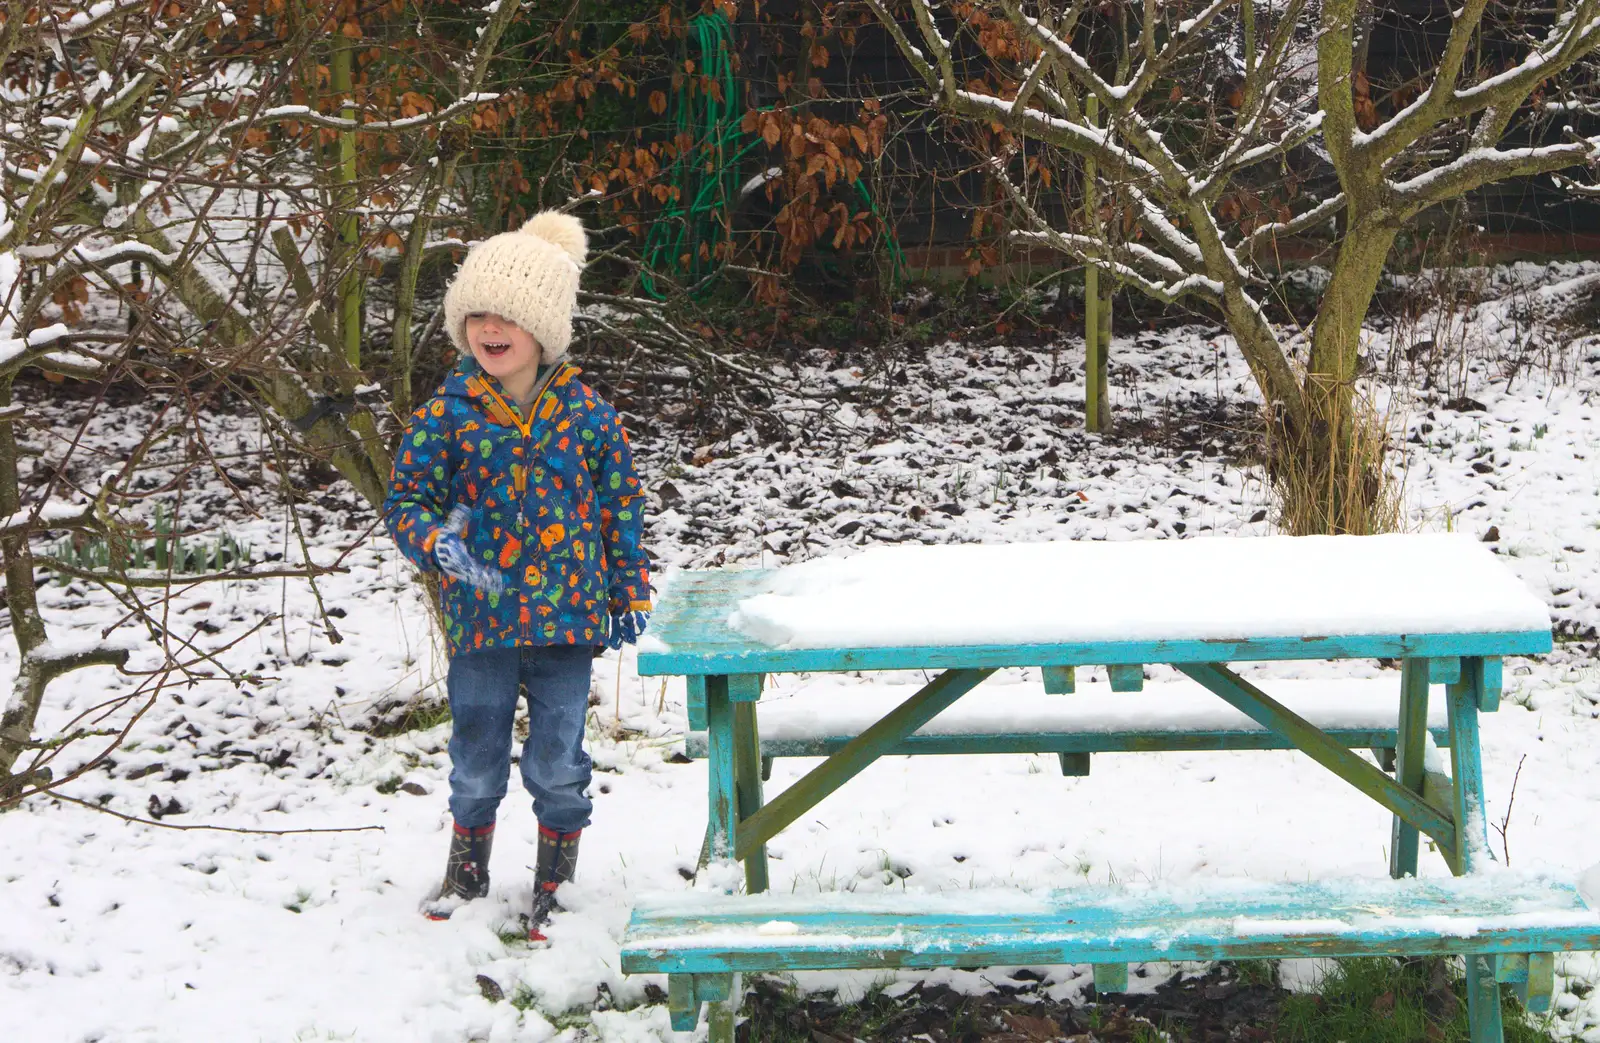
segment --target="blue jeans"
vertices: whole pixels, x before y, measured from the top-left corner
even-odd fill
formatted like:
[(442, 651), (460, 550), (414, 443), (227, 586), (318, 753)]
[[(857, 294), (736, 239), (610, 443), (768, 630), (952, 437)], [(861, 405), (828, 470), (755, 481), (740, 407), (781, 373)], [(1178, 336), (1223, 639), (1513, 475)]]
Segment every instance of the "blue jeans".
[(449, 806), (456, 824), (470, 829), (494, 823), (499, 803), (507, 792), (514, 717), (519, 696), (528, 702), (530, 727), (520, 761), (521, 775), (540, 825), (560, 833), (574, 832), (588, 825), (593, 804), (585, 793), (591, 779), (592, 761), (583, 748), (593, 652), (591, 646), (558, 646), (491, 649), (459, 654), (450, 660), (447, 683), (453, 725), (449, 748), (451, 763)]

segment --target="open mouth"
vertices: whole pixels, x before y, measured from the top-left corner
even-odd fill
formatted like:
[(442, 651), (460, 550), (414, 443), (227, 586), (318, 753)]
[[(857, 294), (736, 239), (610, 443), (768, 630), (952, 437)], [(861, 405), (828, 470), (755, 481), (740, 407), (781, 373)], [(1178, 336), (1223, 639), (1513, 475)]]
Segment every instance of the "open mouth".
[(510, 346), (509, 342), (489, 341), (481, 343), (481, 348), (485, 354), (491, 357), (498, 357), (509, 351)]

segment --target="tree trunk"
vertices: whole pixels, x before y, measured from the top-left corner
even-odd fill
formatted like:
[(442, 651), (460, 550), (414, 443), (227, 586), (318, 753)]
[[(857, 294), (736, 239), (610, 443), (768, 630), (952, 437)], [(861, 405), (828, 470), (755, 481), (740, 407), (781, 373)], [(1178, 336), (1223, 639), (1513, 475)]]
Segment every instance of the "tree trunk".
[(1323, 295), (1313, 329), (1309, 365), (1302, 384), (1303, 421), (1281, 425), (1272, 464), (1284, 496), (1285, 528), (1296, 534), (1331, 533), (1369, 534), (1385, 527), (1376, 512), (1382, 489), (1382, 434), (1358, 416), (1354, 391), (1363, 323), (1398, 230), (1389, 224), (1356, 220), (1341, 243), (1330, 282)]
[[(0, 537), (6, 581), (5, 599), (11, 616), (11, 627), (23, 662), (48, 639), (38, 608), (31, 553), (26, 529)], [(31, 671), (25, 668), (19, 671), (15, 691), (4, 703), (4, 712), (0, 719), (0, 789), (5, 788), (18, 758), (29, 741), (41, 703), (42, 687), (31, 683)], [(0, 418), (0, 517), (15, 517), (22, 509), (18, 484), (17, 449), (13, 420)], [(12, 386), (9, 377), (0, 386), (0, 406), (11, 404)]]

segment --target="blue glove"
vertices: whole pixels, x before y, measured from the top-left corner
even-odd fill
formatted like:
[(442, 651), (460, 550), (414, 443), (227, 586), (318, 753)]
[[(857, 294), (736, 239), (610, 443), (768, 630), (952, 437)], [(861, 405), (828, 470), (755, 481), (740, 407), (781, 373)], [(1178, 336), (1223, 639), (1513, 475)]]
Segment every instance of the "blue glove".
[(504, 589), (504, 580), (499, 571), (474, 559), (467, 549), (461, 537), (470, 514), (469, 509), (462, 504), (453, 510), (434, 543), (434, 556), (442, 571), (458, 580), (492, 595), (499, 595)]
[(636, 644), (641, 634), (646, 629), (649, 613), (641, 611), (612, 613), (610, 617), (610, 627), (607, 644), (612, 650), (620, 650), (623, 644)]

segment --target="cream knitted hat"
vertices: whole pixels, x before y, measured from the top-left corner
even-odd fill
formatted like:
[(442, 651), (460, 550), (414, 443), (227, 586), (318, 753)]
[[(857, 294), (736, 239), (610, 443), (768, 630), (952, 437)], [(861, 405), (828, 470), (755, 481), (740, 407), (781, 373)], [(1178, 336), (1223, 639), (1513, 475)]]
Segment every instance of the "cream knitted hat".
[(480, 312), (495, 313), (513, 322), (534, 336), (542, 348), (542, 362), (549, 366), (565, 356), (572, 337), (572, 323), (579, 277), (587, 249), (587, 237), (579, 218), (556, 211), (543, 211), (530, 218), (520, 229), (495, 235), (471, 248), (447, 290), (444, 301), (446, 326), (459, 353), (471, 353), (464, 334), (467, 315)]

